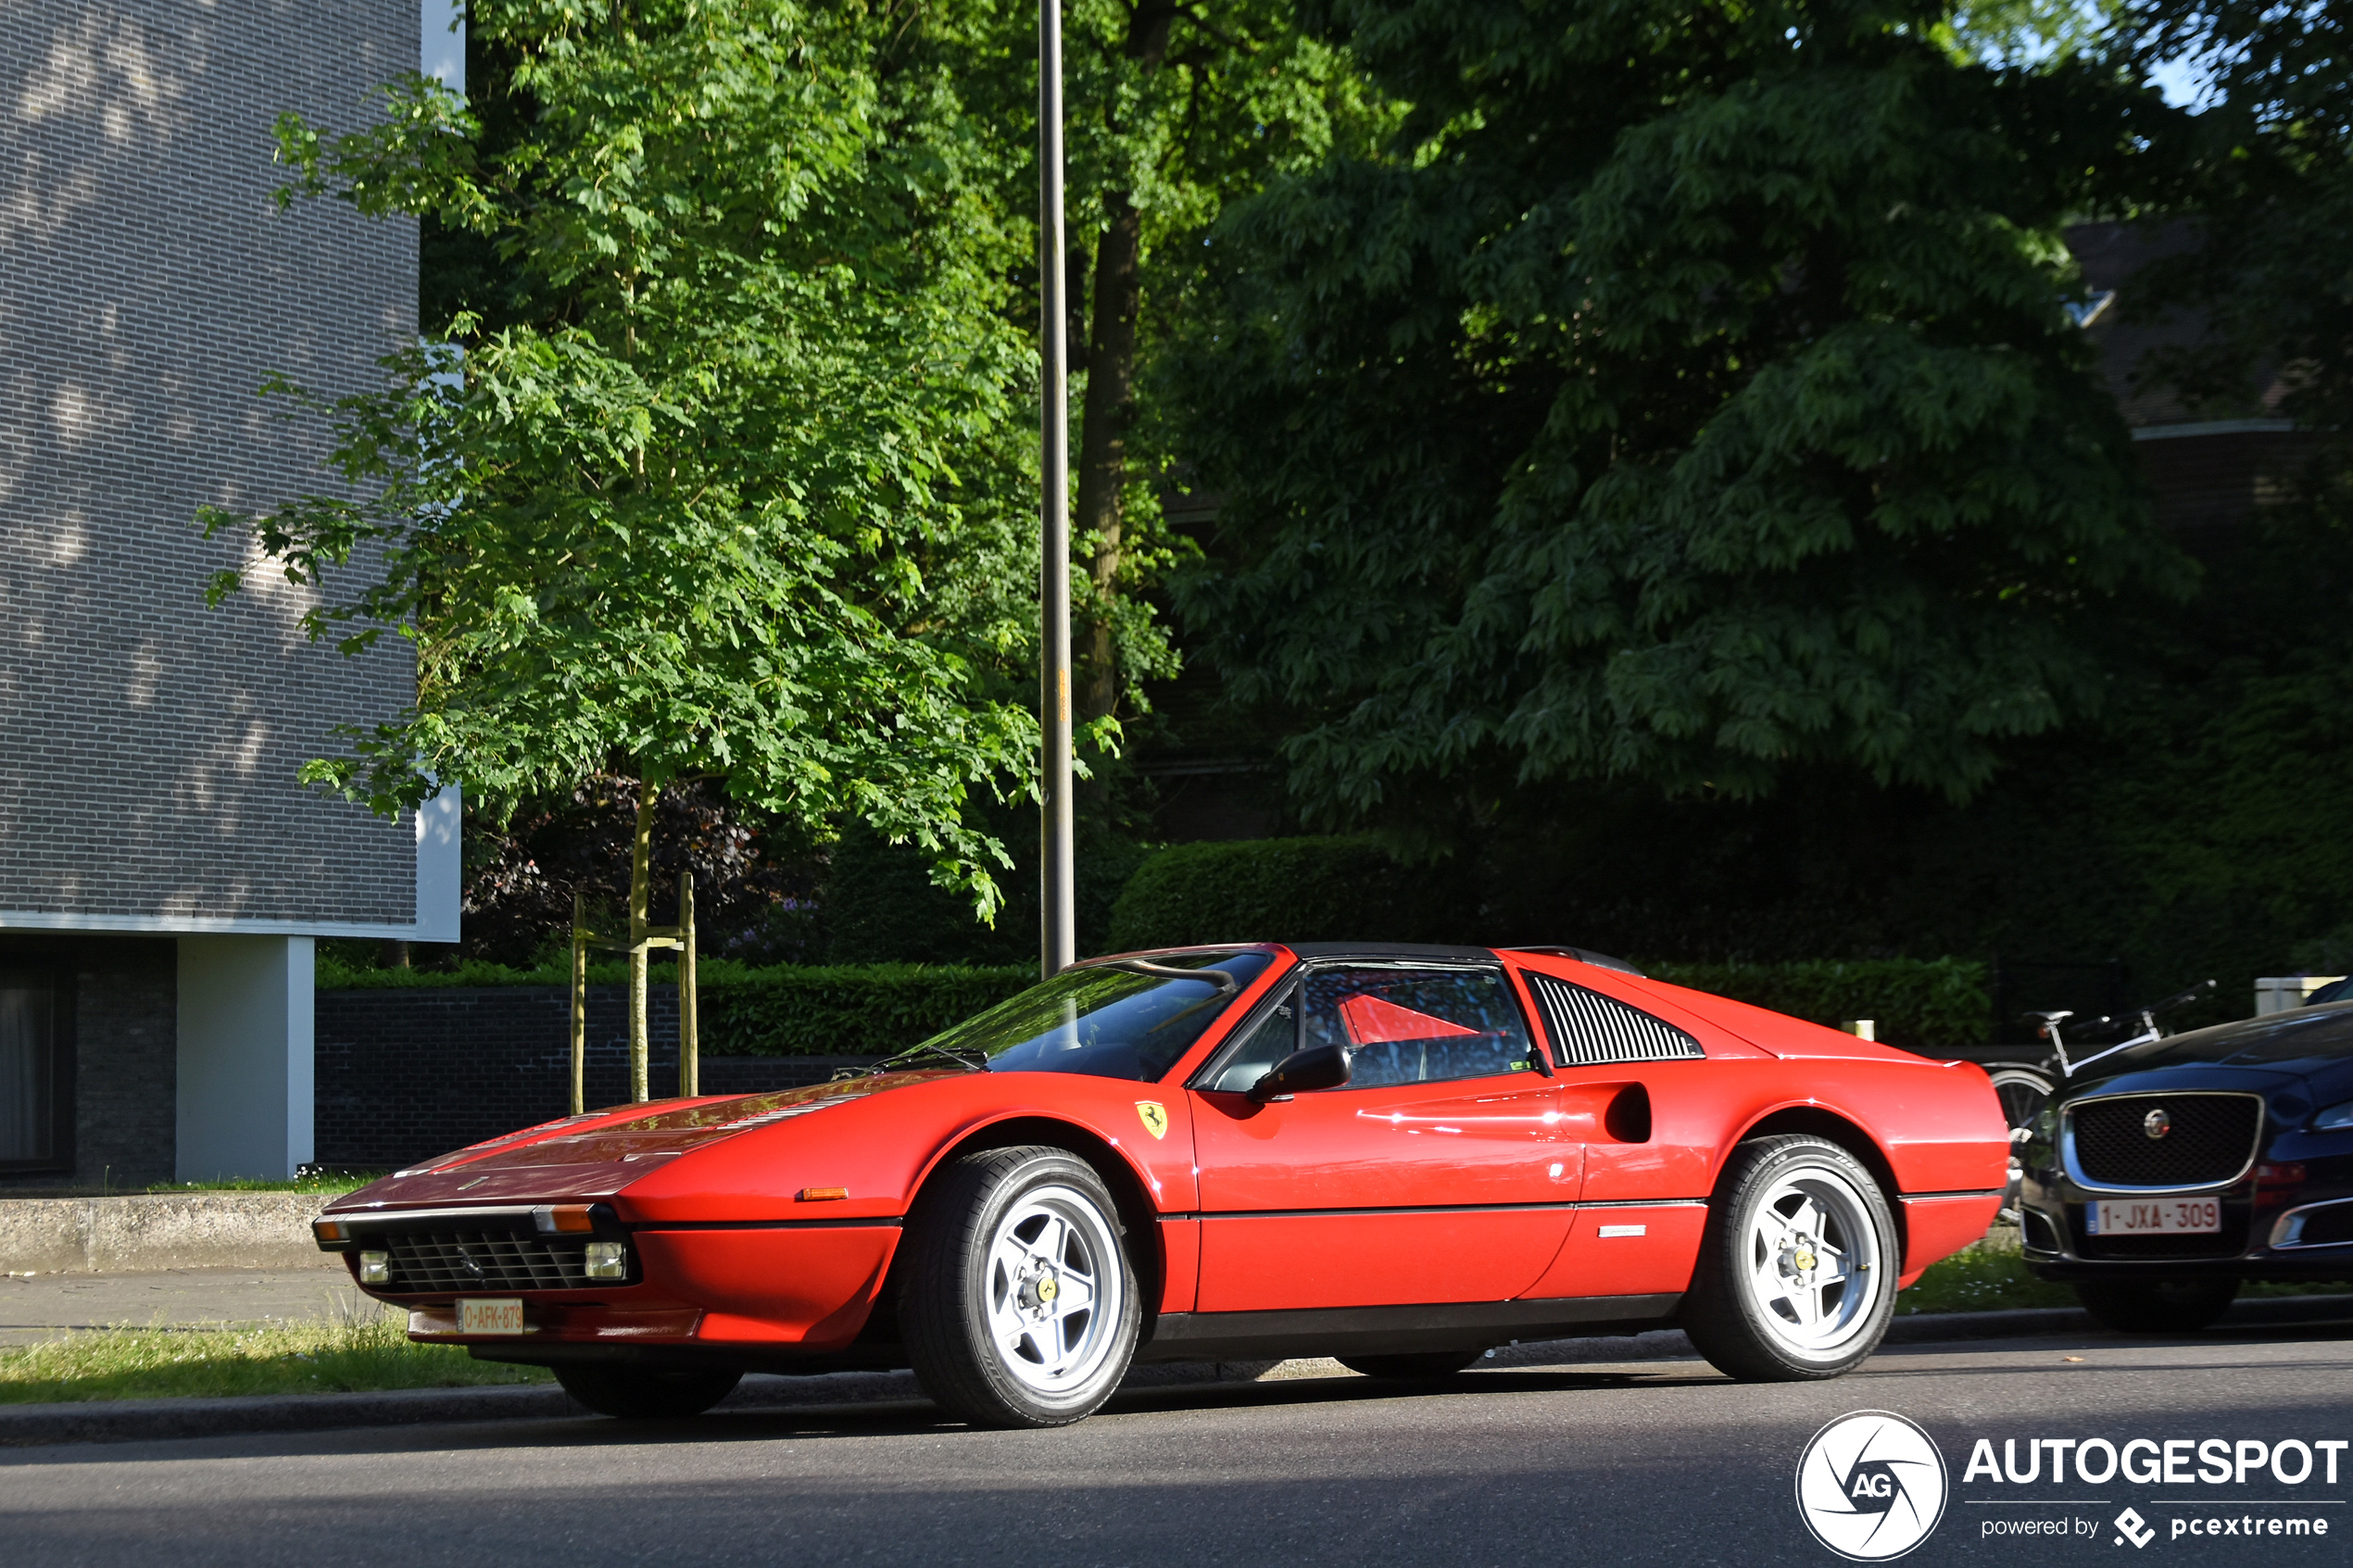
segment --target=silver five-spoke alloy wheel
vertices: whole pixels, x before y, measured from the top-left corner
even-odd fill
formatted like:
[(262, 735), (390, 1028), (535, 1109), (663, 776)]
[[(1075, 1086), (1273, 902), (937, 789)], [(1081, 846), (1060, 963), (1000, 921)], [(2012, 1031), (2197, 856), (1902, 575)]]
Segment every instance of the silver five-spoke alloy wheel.
[(1139, 1336), (1142, 1292), (1125, 1246), (1120, 1207), (1101, 1173), (1070, 1150), (1043, 1145), (978, 1150), (950, 1162), (926, 1186), (911, 1214), (900, 1268), (899, 1320), (912, 1364), (925, 1391), (953, 1415), (979, 1424), (1004, 1427), (1053, 1427), (1082, 1419), (1110, 1397), (1126, 1373)]
[(1806, 1133), (1753, 1137), (1736, 1148), (1717, 1185), (1695, 1272), (1677, 1316), (1696, 1347), (1718, 1368), (1737, 1378), (1767, 1382), (1837, 1377), (1874, 1351), (1892, 1317), (1901, 1257), (1892, 1203), (1881, 1185), (1849, 1149)]
[(1000, 1218), (988, 1246), (986, 1307), (991, 1339), (1006, 1374), (1039, 1394), (1059, 1395), (1088, 1384), (1114, 1348), (1126, 1284), (1111, 1223), (1089, 1196), (1070, 1186), (1048, 1185), (1027, 1192)]
[(1808, 1358), (1837, 1350), (1870, 1324), (1878, 1295), (1888, 1280), (1876, 1233), (1863, 1196), (1843, 1172), (1825, 1163), (1802, 1165), (1780, 1174), (1750, 1213), (1746, 1249), (1747, 1283), (1766, 1324), (1793, 1351)]

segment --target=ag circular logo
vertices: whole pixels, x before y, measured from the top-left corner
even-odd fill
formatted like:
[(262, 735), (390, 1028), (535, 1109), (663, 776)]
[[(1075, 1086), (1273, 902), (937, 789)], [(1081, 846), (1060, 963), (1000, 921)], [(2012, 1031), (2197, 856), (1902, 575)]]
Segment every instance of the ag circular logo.
[(1902, 1556), (1925, 1539), (1940, 1522), (1948, 1501), (1949, 1483), (1944, 1462), (1933, 1441), (1914, 1422), (1891, 1412), (1865, 1410), (1842, 1416), (1818, 1431), (1803, 1450), (1796, 1473), (1796, 1499), (1802, 1519), (1821, 1544), (1839, 1556), (1856, 1562), (1881, 1562)]

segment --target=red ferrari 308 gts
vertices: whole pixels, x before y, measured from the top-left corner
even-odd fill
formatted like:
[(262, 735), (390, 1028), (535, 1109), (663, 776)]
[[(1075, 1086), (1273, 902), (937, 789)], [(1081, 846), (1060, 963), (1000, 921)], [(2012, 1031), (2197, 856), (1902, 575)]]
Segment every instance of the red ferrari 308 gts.
[(2010, 1144), (1999, 1101), (1981, 1068), (1932, 1061), (1755, 1008), (1662, 984), (1572, 948), (1504, 950), (1297, 942), (1162, 951), (1087, 961), (855, 1077), (785, 1092), (624, 1106), (545, 1124), (400, 1172), (334, 1203), (316, 1224), (321, 1247), (343, 1253), (363, 1289), (409, 1310), (412, 1339), (466, 1345), (477, 1358), (547, 1365), (582, 1403), (622, 1417), (689, 1415), (720, 1400), (744, 1374), (909, 1366), (945, 1409), (980, 1424), (1046, 1427), (1084, 1418), (1138, 1362), (1328, 1355), (1376, 1377), (1444, 1378), (1504, 1342), (1681, 1326), (1715, 1366), (1745, 1380), (1834, 1377), (1877, 1347), (1904, 1284), (1986, 1229), (2003, 1198)]

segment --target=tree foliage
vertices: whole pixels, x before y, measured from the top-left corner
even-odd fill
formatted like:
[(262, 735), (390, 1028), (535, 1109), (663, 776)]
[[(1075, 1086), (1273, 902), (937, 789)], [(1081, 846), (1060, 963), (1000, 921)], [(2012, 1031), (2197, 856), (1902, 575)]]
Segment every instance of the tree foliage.
[[(1229, 204), (1340, 149), (1362, 150), (1389, 110), (1340, 49), (1301, 29), (1292, 0), (1247, 0), (1209, 9), (1176, 0), (1076, 0), (1063, 7), (1070, 366), (1079, 382), (1074, 458), (1074, 596), (1080, 713), (1090, 718), (1145, 710), (1144, 679), (1175, 675), (1177, 658), (1149, 598), (1164, 573), (1188, 555), (1190, 543), (1165, 527), (1159, 502), (1179, 456), (1164, 439), (1140, 372), (1168, 335), (1168, 316), (1205, 231)], [(910, 34), (919, 51), (950, 69), (979, 119), (998, 129), (1009, 178), (1001, 200), (1008, 214), (1034, 215), (1038, 202), (1036, 63), (1038, 13), (1035, 4), (973, 0), (925, 11)]]
[(2353, 526), (2353, 19), (2342, 6), (2246, 0), (2132, 0), (2119, 24), (2145, 69), (2173, 59), (2192, 62), (2204, 79), (2197, 249), (2152, 271), (2151, 304), (2196, 312), (2207, 329), (2197, 344), (2159, 357), (2149, 370), (2223, 418), (2246, 414), (2253, 389), (2274, 380), (2282, 395), (2268, 412), (2290, 416), (2310, 436), (2296, 487), (2311, 512), (2333, 527)]
[(1216, 564), (1184, 585), (1180, 608), (1236, 695), (1291, 713), (1291, 784), (1309, 821), (1361, 820), (1436, 786), (1473, 795), (1538, 779), (1630, 777), (1675, 791), (1757, 796), (1793, 769), (1829, 768), (1967, 798), (1994, 775), (2007, 744), (2096, 709), (2104, 687), (2096, 625), (2116, 600), (2186, 592), (2193, 569), (2152, 531), (2123, 424), (2063, 306), (2081, 287), (2057, 231), (2066, 220), (2155, 194), (2177, 116), (2097, 65), (2061, 62), (2028, 71), (1962, 63), (1933, 36), (1948, 14), (1930, 4), (1666, 5), (1654, 0), (1451, 5), (1428, 0), (1331, 0), (1324, 25), (1411, 115), (1377, 157), (1336, 157), (1233, 211), (1217, 232), (1171, 376), (1203, 483), (1225, 496)]
[(779, 0), (635, 0), (585, 11), (562, 0), (498, 0), (469, 6), (474, 35), (509, 67), (496, 134), (437, 83), (405, 78), (376, 129), (329, 142), (291, 118), (279, 130), (300, 194), (339, 195), (370, 215), (419, 215), (495, 256), (504, 284), (498, 322), (460, 311), (448, 337), (391, 356), (385, 390), (334, 405), (343, 492), (305, 496), (255, 519), (210, 513), (209, 529), (251, 529), (270, 561), (296, 581), (359, 584), (309, 616), (310, 633), (357, 649), (388, 633), (414, 641), (420, 690), (414, 709), (305, 775), (393, 810), (455, 779), (496, 803), (560, 791), (609, 768), (640, 780), (648, 801), (672, 779), (713, 776), (738, 800), (812, 824), (848, 812), (926, 850), (989, 909), (1001, 849), (970, 820), (968, 791), (1018, 787), (1029, 771), (1036, 726), (1005, 674), (1033, 647), (1035, 548), (1023, 513), (1035, 371), (1005, 297), (1022, 238), (991, 199), (1002, 171), (943, 73), (893, 57), (891, 19)]

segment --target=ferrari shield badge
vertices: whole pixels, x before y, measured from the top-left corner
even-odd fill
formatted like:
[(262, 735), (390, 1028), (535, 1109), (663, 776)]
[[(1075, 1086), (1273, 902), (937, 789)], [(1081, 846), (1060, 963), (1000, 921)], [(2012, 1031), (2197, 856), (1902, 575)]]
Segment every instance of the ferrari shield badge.
[(1168, 1114), (1161, 1103), (1150, 1101), (1135, 1102), (1139, 1114), (1144, 1127), (1156, 1140), (1164, 1138), (1168, 1126)]

